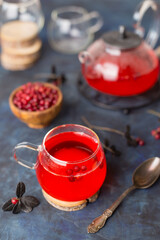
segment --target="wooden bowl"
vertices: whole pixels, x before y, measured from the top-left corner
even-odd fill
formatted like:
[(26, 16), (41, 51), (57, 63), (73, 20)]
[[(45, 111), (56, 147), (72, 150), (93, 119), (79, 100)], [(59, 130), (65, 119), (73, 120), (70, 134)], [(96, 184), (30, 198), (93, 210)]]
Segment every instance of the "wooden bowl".
[(21, 86), (17, 88), (10, 94), (9, 99), (9, 103), (11, 110), (15, 116), (25, 123), (31, 128), (37, 128), (35, 129), (43, 128), (49, 125), (53, 119), (57, 116), (61, 109), (62, 102), (63, 96), (61, 90), (57, 87), (52, 84), (48, 83), (43, 83), (44, 85), (53, 89), (56, 89), (58, 93), (58, 98), (56, 104), (52, 106), (45, 110), (39, 111), (35, 111), (31, 112), (19, 109), (18, 106), (17, 108), (13, 102), (14, 94), (15, 96), (16, 92), (20, 90), (22, 86)]

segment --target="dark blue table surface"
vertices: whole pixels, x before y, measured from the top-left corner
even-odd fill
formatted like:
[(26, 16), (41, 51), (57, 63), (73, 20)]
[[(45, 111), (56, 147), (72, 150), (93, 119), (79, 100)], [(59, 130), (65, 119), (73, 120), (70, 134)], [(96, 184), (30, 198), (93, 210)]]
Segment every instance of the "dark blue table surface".
[[(43, 53), (40, 60), (33, 68), (26, 71), (18, 72), (9, 72), (0, 67), (0, 177), (0, 207), (7, 200), (15, 195), (16, 184), (20, 181), (26, 182), (27, 194), (36, 196), (42, 203), (29, 214), (23, 213), (16, 215), (0, 210), (0, 240), (47, 240), (51, 239), (56, 240), (90, 240), (88, 239), (101, 240), (107, 239), (112, 240), (160, 240), (160, 204), (159, 200), (160, 194), (159, 180), (152, 188), (145, 190), (137, 190), (130, 194), (124, 201), (114, 214), (108, 221), (105, 227), (96, 234), (91, 235), (87, 233), (86, 229), (89, 223), (111, 204), (124, 190), (131, 185), (132, 179), (132, 173), (139, 164), (146, 159), (160, 154), (160, 141), (156, 141), (150, 134), (151, 130), (159, 126), (160, 124), (157, 118), (147, 113), (147, 109), (151, 108), (160, 112), (160, 101), (142, 109), (134, 111), (127, 115), (117, 111), (109, 111), (98, 108), (92, 105), (80, 95), (76, 85), (77, 76), (80, 70), (80, 65), (78, 61), (77, 55), (64, 55), (55, 52), (49, 47), (46, 36), (46, 26), (50, 17), (51, 10), (60, 6), (73, 4), (85, 7), (88, 11), (95, 10), (99, 11), (105, 21), (104, 25), (100, 32), (96, 35), (96, 38), (106, 31), (113, 28), (117, 28), (119, 24), (125, 24), (130, 25), (132, 22), (132, 14), (138, 0), (131, 1), (127, 0), (115, 0), (111, 1), (103, 0), (94, 1), (90, 0), (47, 0), (42, 3), (46, 19), (45, 27), (41, 33), (43, 41)], [(12, 149), (19, 142), (26, 141), (38, 144), (42, 142), (43, 137), (51, 128), (64, 123), (75, 123), (82, 124), (80, 116), (85, 115), (92, 123), (119, 129), (124, 130), (126, 124), (132, 125), (132, 133), (141, 137), (147, 142), (145, 146), (136, 148), (128, 147), (121, 137), (114, 134), (106, 133), (101, 135), (109, 138), (111, 143), (115, 144), (122, 152), (121, 157), (115, 157), (107, 152), (108, 174), (103, 186), (98, 200), (94, 203), (89, 205), (81, 211), (73, 212), (65, 212), (54, 208), (48, 204), (42, 196), (41, 189), (36, 178), (35, 172), (25, 168), (15, 163), (12, 156)], [(31, 129), (17, 119), (11, 112), (9, 108), (8, 99), (9, 95), (13, 89), (22, 84), (32, 80), (34, 74), (39, 73), (49, 73), (52, 63), (58, 67), (58, 71), (66, 73), (68, 80), (62, 89), (64, 96), (64, 101), (62, 111), (49, 127), (41, 130), (37, 130)]]

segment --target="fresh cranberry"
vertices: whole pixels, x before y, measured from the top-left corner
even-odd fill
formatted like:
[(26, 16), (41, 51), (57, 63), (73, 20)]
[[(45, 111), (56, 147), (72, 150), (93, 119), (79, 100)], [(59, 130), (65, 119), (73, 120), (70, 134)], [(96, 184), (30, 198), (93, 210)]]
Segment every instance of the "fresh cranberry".
[(138, 137), (137, 139), (136, 137), (136, 140), (139, 146), (144, 146), (145, 143), (143, 139), (142, 141), (142, 139)]
[(31, 97), (28, 95), (25, 97), (26, 101), (30, 101)]
[(15, 197), (11, 199), (12, 204), (16, 204), (19, 200)]
[(44, 106), (45, 101), (43, 100), (44, 99), (40, 100), (39, 104), (42, 106)]
[(73, 176), (71, 176), (68, 178), (70, 182), (73, 182), (77, 179)]
[(41, 111), (45, 110), (44, 106), (40, 106), (39, 109)]
[(157, 133), (155, 136), (155, 139), (158, 140), (160, 139), (160, 134)]
[(72, 175), (73, 171), (72, 169), (67, 169), (66, 171), (67, 175)]
[(81, 168), (82, 171), (86, 171), (87, 169), (88, 168), (84, 165), (82, 165)]
[(140, 140), (139, 143), (140, 146), (144, 146), (144, 144), (145, 144), (143, 140)]
[(138, 137), (139, 138), (136, 138), (137, 143), (139, 144), (139, 141), (142, 140)]
[(155, 136), (156, 134), (156, 130), (152, 130), (151, 133), (152, 136)]
[(58, 93), (57, 90), (49, 88), (41, 83), (37, 82), (35, 83), (31, 83), (29, 82), (21, 87), (21, 88), (15, 95), (13, 101), (14, 104), (20, 109), (28, 111), (41, 111), (47, 109), (53, 105), (55, 105), (57, 101), (58, 97)]
[(77, 165), (75, 165), (73, 169), (75, 172), (79, 172), (80, 171), (80, 167)]
[(104, 162), (102, 161), (99, 166), (100, 169), (102, 169), (104, 165)]

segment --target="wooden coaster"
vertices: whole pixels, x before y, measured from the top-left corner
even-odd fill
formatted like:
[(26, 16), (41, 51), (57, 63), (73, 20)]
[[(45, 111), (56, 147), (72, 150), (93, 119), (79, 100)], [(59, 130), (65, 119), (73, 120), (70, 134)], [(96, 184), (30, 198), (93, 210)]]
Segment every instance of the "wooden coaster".
[(54, 207), (61, 210), (68, 211), (75, 211), (83, 209), (85, 206), (86, 208), (86, 206), (88, 202), (92, 202), (96, 201), (99, 195), (99, 191), (91, 197), (88, 199), (80, 201), (68, 202), (70, 201), (62, 201), (54, 198), (49, 195), (42, 189), (43, 196), (44, 196), (48, 203), (52, 205)]
[(26, 67), (28, 65), (35, 63), (39, 57), (40, 55), (40, 53), (33, 54), (28, 56), (27, 55), (21, 56), (10, 55), (2, 52), (1, 57), (1, 62), (2, 66), (10, 66), (14, 68), (14, 67), (19, 66)]
[(6, 70), (15, 71), (20, 71), (25, 70), (32, 67), (34, 64), (34, 63), (22, 65), (15, 65), (17, 64), (13, 65), (14, 64), (10, 65), (8, 63), (2, 62), (1, 63), (4, 69), (5, 67)]
[(3, 45), (2, 43), (3, 53), (5, 53), (10, 55), (19, 56), (24, 56), (28, 55), (27, 56), (36, 54), (40, 52), (42, 46), (42, 42), (41, 40), (37, 38), (33, 44), (29, 46), (16, 48), (15, 47), (7, 46), (3, 46)]
[(37, 24), (33, 22), (17, 21), (10, 21), (12, 22), (5, 23), (1, 28), (1, 37), (2, 45), (6, 43), (5, 42), (9, 44), (14, 44), (27, 45), (25, 46), (32, 44), (29, 42), (32, 42), (36, 38), (38, 33), (38, 29)]

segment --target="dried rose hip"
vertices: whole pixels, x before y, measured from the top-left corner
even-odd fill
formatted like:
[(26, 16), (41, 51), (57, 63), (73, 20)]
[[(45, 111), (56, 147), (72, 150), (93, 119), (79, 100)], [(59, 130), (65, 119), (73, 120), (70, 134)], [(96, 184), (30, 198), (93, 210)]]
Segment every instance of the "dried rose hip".
[(58, 91), (49, 87), (44, 85), (44, 84), (39, 82), (31, 83), (29, 82), (21, 87), (21, 88), (15, 95), (13, 99), (13, 102), (19, 109), (27, 111), (42, 111), (49, 108), (54, 105), (55, 105), (58, 99)]

